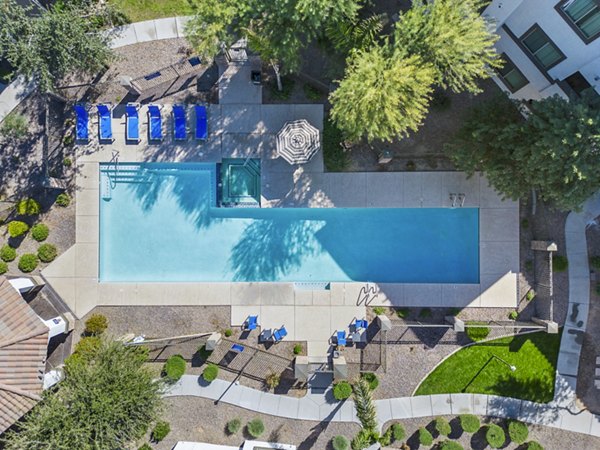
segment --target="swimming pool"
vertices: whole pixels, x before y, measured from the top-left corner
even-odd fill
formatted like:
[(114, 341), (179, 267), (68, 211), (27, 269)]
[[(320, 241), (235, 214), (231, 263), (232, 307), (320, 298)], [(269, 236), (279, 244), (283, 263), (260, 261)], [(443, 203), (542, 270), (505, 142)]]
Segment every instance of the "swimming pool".
[(215, 282), (240, 281), (329, 282), (364, 281), (387, 283), (479, 283), (479, 211), (475, 208), (216, 208), (216, 168), (214, 164), (161, 163), (131, 164), (101, 165), (100, 208), (100, 282)]

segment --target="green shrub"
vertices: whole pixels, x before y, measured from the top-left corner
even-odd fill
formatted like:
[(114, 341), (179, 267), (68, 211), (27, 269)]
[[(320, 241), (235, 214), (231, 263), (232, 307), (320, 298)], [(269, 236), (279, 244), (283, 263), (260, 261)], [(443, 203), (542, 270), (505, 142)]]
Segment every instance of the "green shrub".
[(0, 259), (1, 259), (5, 262), (10, 262), (16, 259), (16, 250), (9, 245), (7, 244), (3, 245), (0, 249)]
[(41, 212), (41, 207), (39, 203), (35, 200), (31, 198), (27, 198), (20, 201), (17, 205), (17, 214), (24, 216), (30, 216), (37, 215)]
[(233, 333), (233, 331), (232, 330), (228, 328), (229, 329), (225, 329), (224, 332), (225, 337), (231, 337)]
[(363, 428), (353, 439), (351, 443), (351, 448), (354, 450), (363, 450), (368, 447), (379, 439), (379, 437), (377, 433), (371, 430), (365, 429)]
[(272, 372), (267, 375), (265, 381), (267, 385), (270, 389), (275, 389), (280, 383), (281, 377), (279, 373)]
[(480, 421), (478, 417), (474, 415), (470, 414), (463, 414), (459, 416), (459, 420), (461, 427), (465, 432), (469, 433), (473, 433), (477, 432), (480, 428)]
[(366, 372), (361, 374), (361, 377), (367, 381), (369, 385), (369, 388), (373, 391), (378, 387), (379, 383), (379, 381), (375, 373), (371, 372)]
[(8, 230), (10, 237), (15, 238), (20, 236), (24, 234), (29, 230), (29, 226), (24, 222), (20, 221), (11, 221), (8, 225)]
[(527, 443), (527, 445), (526, 450), (544, 450), (544, 448), (541, 444), (536, 441), (531, 441)]
[(434, 420), (434, 427), (440, 436), (447, 436), (452, 432), (451, 427), (449, 423), (445, 418), (439, 417)]
[(94, 357), (100, 348), (102, 343), (100, 338), (96, 336), (85, 336), (75, 346), (73, 353), (65, 359), (65, 366), (68, 372), (69, 367), (79, 363), (85, 364)]
[(529, 290), (526, 295), (526, 300), (528, 301), (532, 301), (535, 297), (535, 291), (533, 290)]
[(339, 401), (347, 399), (352, 395), (352, 388), (350, 384), (346, 381), (339, 381), (334, 383), (333, 392), (334, 398)]
[(206, 345), (203, 345), (198, 348), (197, 352), (200, 358), (205, 361), (209, 358), (212, 353), (213, 352), (206, 349)]
[(517, 320), (518, 316), (518, 312), (516, 311), (511, 311), (508, 315), (509, 320)]
[(434, 440), (432, 435), (426, 428), (422, 427), (418, 430), (419, 439), (419, 443), (424, 446), (430, 446), (432, 445)]
[(348, 169), (351, 165), (351, 159), (348, 152), (346, 150), (342, 145), (344, 138), (342, 133), (336, 125), (329, 119), (325, 119), (323, 123), (322, 143), (324, 164), (328, 172), (342, 172)]
[(526, 424), (521, 422), (512, 420), (508, 424), (508, 432), (510, 439), (513, 443), (520, 444), (524, 443), (527, 440), (529, 432), (528, 428)]
[(465, 327), (467, 336), (473, 341), (477, 342), (487, 338), (490, 332), (490, 328), (486, 327), (471, 327), (467, 326)]
[(0, 125), (0, 135), (5, 136), (9, 138), (18, 140), (23, 138), (27, 135), (28, 131), (28, 119), (23, 115), (12, 112), (6, 116)]
[(410, 311), (409, 308), (400, 308), (396, 310), (396, 315), (400, 318), (404, 319), (405, 318), (409, 315)]
[[(72, 164), (72, 159), (68, 157), (65, 157), (63, 160), (63, 165), (66, 167), (70, 167)], [(74, 140), (74, 136), (73, 135), (69, 135), (72, 136)]]
[(590, 264), (593, 268), (598, 269), (600, 269), (600, 256), (592, 256), (590, 259)]
[(108, 322), (107, 317), (103, 315), (98, 313), (94, 313), (88, 318), (85, 323), (85, 330), (84, 330), (87, 335), (98, 335), (102, 333), (106, 330), (108, 326)]
[(227, 432), (230, 435), (232, 435), (237, 434), (241, 427), (241, 422), (239, 418), (234, 418), (228, 422), (226, 426)]
[(563, 272), (567, 270), (568, 266), (568, 261), (567, 257), (560, 255), (555, 255), (553, 256), (552, 265), (553, 271), (558, 272)]
[(295, 344), (293, 348), (293, 354), (295, 355), (299, 355), (302, 351), (302, 345), (300, 344)]
[(0, 261), (0, 275), (2, 275), (8, 272), (8, 265), (6, 262), (2, 261)]
[(160, 422), (157, 422), (152, 432), (152, 440), (156, 442), (159, 442), (163, 440), (170, 432), (170, 426), (168, 422), (162, 421), (158, 421)]
[(251, 420), (246, 426), (247, 432), (252, 438), (257, 438), (263, 434), (265, 430), (264, 424), (263, 423), (261, 419), (256, 418), (256, 419)]
[(430, 308), (426, 307), (420, 310), (419, 315), (420, 318), (427, 318), (432, 316), (432, 312)]
[(65, 193), (62, 193), (57, 196), (55, 203), (59, 206), (63, 207), (67, 207), (70, 203), (71, 199), (69, 195)]
[(19, 260), (18, 267), (22, 272), (27, 273), (31, 272), (37, 268), (38, 264), (38, 257), (34, 254), (23, 254)]
[(496, 449), (501, 448), (504, 444), (506, 440), (505, 432), (500, 426), (493, 424), (489, 424), (486, 431), (485, 436), (486, 436), (486, 440), (489, 446)]
[(531, 273), (533, 272), (533, 261), (531, 260), (526, 260), (524, 266), (526, 272)]
[(387, 427), (389, 428), (383, 433), (379, 439), (379, 444), (380, 442), (381, 446), (385, 447), (389, 446), (392, 442), (393, 433), (391, 427)]
[(320, 90), (309, 84), (305, 83), (303, 87), (303, 88), (306, 98), (312, 101), (317, 101), (321, 99), (322, 98), (322, 94)]
[(31, 235), (33, 239), (39, 242), (46, 240), (49, 234), (49, 230), (48, 226), (42, 223), (41, 223), (34, 225), (31, 229)]
[(394, 441), (402, 441), (406, 438), (406, 433), (404, 428), (402, 424), (398, 423), (394, 423), (391, 427)]
[(216, 379), (218, 375), (219, 367), (214, 364), (208, 364), (203, 371), (202, 376), (205, 381), (210, 383)]
[(176, 382), (184, 375), (186, 368), (186, 362), (184, 358), (180, 355), (171, 355), (167, 360), (164, 366), (163, 371), (166, 377), (169, 382)]
[(439, 450), (464, 450), (464, 447), (459, 443), (454, 441), (446, 440), (439, 445)]
[(138, 448), (138, 450), (152, 450), (152, 448), (148, 443), (144, 443), (143, 445)]
[(43, 262), (48, 263), (52, 261), (56, 258), (57, 254), (57, 249), (53, 244), (43, 243), (38, 249), (38, 255), (39, 259)]
[(372, 308), (375, 315), (384, 315), (386, 310), (385, 309), (384, 307), (380, 306), (376, 306)]
[(350, 444), (349, 440), (344, 436), (340, 435), (336, 436), (332, 439), (332, 446), (334, 450), (349, 450)]

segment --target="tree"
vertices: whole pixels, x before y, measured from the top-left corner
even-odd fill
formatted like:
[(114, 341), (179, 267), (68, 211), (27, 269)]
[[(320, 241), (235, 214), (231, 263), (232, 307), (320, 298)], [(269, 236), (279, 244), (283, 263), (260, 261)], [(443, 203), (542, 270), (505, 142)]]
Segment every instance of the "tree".
[(600, 111), (592, 107), (586, 99), (573, 99), (569, 102), (557, 95), (538, 101), (533, 101), (526, 121), (522, 119), (514, 102), (504, 98), (486, 104), (475, 110), (453, 142), (447, 147), (458, 168), (472, 174), (477, 171), (483, 171), (494, 188), (513, 200), (525, 197), (533, 190), (542, 198), (562, 210), (575, 209), (600, 187), (600, 173), (597, 169), (600, 146)]
[(468, 91), (475, 93), (480, 91), (476, 82), (478, 78), (490, 78), (491, 69), (501, 65), (493, 43), (499, 38), (495, 33), (491, 32), (488, 24), (479, 11), (487, 4), (487, 0), (437, 0), (430, 2), (415, 0), (411, 9), (402, 14), (395, 27), (394, 44), (408, 53), (417, 55), (434, 66), (436, 73), (436, 83), (445, 88), (449, 88), (456, 92)]
[(142, 365), (148, 356), (140, 348), (128, 347), (119, 342), (109, 342), (104, 340), (92, 349), (75, 358), (69, 357), (65, 372), (65, 377), (56, 390), (45, 391), (41, 402), (17, 425), (15, 430), (5, 433), (4, 442), (6, 450), (31, 448), (46, 449), (105, 449), (128, 448), (132, 442), (141, 438), (147, 431), (149, 424), (157, 418), (161, 403), (161, 383), (153, 381), (153, 374)]
[(327, 36), (332, 43), (335, 49), (346, 55), (353, 50), (362, 50), (367, 49), (378, 42), (384, 26), (387, 22), (387, 16), (384, 14), (376, 14), (363, 19), (357, 17), (345, 18), (337, 22), (328, 24), (325, 30)]
[(391, 140), (405, 134), (410, 130), (416, 131), (426, 115), (434, 78), (434, 69), (429, 65), (424, 63), (418, 55), (404, 56), (401, 52), (393, 50), (387, 44), (355, 52), (350, 56), (344, 78), (337, 89), (329, 96), (332, 106), (331, 117), (339, 128), (351, 139), (357, 139), (365, 135), (368, 140), (378, 139)]
[(19, 5), (13, 0), (0, 0), (0, 57), (6, 58), (19, 74), (36, 81), (43, 92), (50, 91), (57, 86), (59, 81), (67, 75), (79, 72), (90, 74), (95, 74), (110, 61), (112, 53), (108, 45), (109, 36), (97, 32), (95, 16), (89, 15), (84, 16), (83, 10), (58, 4), (34, 16), (30, 8), (25, 8)]
[(377, 431), (377, 423), (376, 410), (372, 396), (372, 391), (367, 380), (363, 378), (359, 378), (357, 382), (354, 385), (354, 402), (357, 416), (363, 428), (368, 432)]

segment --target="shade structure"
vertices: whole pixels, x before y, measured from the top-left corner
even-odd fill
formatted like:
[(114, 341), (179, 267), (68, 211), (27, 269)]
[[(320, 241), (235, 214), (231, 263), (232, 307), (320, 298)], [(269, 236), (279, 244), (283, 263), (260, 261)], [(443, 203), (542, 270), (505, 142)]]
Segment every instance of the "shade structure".
[(285, 159), (289, 164), (302, 164), (308, 162), (311, 158), (320, 148), (320, 138), (319, 131), (305, 120), (299, 120), (287, 122), (277, 134), (277, 149), (278, 155)]

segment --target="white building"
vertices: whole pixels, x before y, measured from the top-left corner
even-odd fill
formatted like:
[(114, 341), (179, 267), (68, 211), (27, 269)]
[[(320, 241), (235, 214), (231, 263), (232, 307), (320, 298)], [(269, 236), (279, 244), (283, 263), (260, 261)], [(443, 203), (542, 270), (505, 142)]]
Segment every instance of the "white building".
[(594, 93), (600, 93), (600, 0), (494, 0), (484, 11), (483, 15), (495, 21), (500, 38), (496, 45), (506, 64), (494, 79), (501, 88), (510, 93), (512, 98), (525, 99), (538, 99), (557, 94), (568, 97), (578, 95), (587, 90)]

